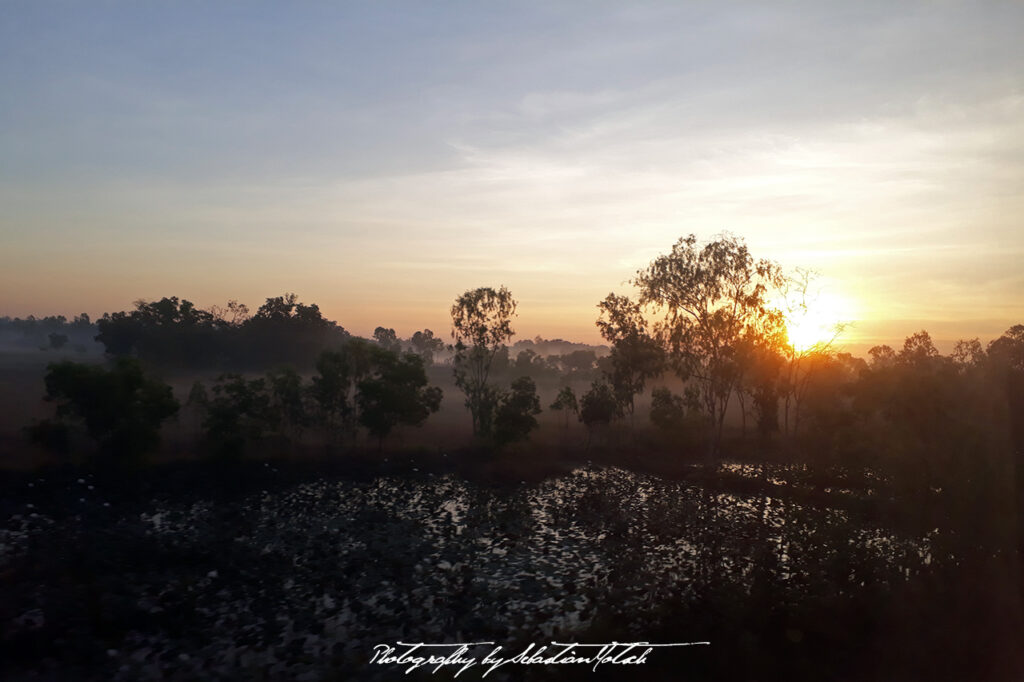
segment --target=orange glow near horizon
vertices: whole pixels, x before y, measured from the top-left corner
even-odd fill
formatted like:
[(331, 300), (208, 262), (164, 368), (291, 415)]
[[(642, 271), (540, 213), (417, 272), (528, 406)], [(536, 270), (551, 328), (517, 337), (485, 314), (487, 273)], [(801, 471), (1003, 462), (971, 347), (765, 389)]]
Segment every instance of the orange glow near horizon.
[(837, 341), (841, 337), (846, 326), (855, 320), (856, 307), (852, 301), (843, 296), (829, 292), (821, 292), (788, 314), (786, 322), (788, 340), (796, 351), (802, 352)]

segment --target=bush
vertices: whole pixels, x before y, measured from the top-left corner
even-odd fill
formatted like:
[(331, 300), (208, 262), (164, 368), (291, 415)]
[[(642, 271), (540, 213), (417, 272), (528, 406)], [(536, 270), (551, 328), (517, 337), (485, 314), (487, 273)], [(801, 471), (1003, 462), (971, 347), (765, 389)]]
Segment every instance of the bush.
[[(56, 416), (58, 423), (66, 425), (83, 425), (90, 437), (97, 442), (99, 457), (107, 463), (122, 465), (139, 458), (155, 449), (159, 442), (159, 429), (162, 422), (177, 413), (179, 405), (173, 396), (171, 387), (158, 380), (145, 376), (137, 361), (119, 357), (111, 368), (68, 361), (50, 364), (45, 378), (46, 399), (57, 403)], [(53, 424), (40, 429), (39, 434), (56, 432)]]
[(212, 390), (213, 398), (206, 399), (204, 394), (194, 386), (193, 391), (204, 412), (202, 426), (209, 447), (213, 454), (223, 457), (236, 457), (242, 454), (247, 443), (257, 440), (276, 425), (275, 415), (271, 409), (271, 402), (264, 379), (247, 380), (241, 375), (229, 373), (221, 375)]
[(538, 426), (535, 416), (541, 412), (540, 402), (536, 392), (536, 385), (531, 378), (525, 376), (519, 378), (512, 382), (510, 392), (506, 393), (501, 397), (495, 414), (494, 429), (494, 437), (497, 445), (504, 445), (526, 439), (531, 431)]
[(608, 424), (614, 419), (621, 416), (620, 404), (613, 389), (609, 384), (602, 382), (594, 382), (588, 392), (581, 397), (580, 420), (589, 428), (593, 428), (600, 424)]
[(428, 386), (422, 356), (412, 353), (401, 355), (391, 350), (383, 348), (371, 348), (371, 355), (373, 367), (372, 375), (358, 383), (358, 394), (356, 400), (359, 407), (359, 422), (377, 439), (379, 445), (396, 425), (419, 426), (431, 414), (439, 409), (442, 397), (441, 388)]

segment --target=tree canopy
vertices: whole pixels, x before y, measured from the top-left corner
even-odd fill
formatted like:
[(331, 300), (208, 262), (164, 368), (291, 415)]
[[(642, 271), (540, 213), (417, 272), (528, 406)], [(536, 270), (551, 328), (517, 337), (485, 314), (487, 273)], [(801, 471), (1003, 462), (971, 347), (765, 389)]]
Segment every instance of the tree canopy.
[(496, 290), (487, 286), (467, 291), (456, 299), (451, 309), (453, 327), (452, 334), (456, 342), (456, 352), (454, 360), (455, 384), (466, 394), (466, 406), (470, 410), (474, 435), (489, 435), (494, 412), (499, 396), (489, 382), (491, 366), (495, 356), (514, 334), (510, 323), (516, 312), (517, 304), (508, 289), (503, 286)]
[(678, 241), (669, 253), (657, 258), (646, 268), (639, 271), (633, 281), (640, 291), (639, 303), (660, 316), (655, 325), (655, 332), (666, 350), (674, 369), (682, 379), (694, 381), (699, 386), (702, 406), (709, 423), (709, 453), (716, 453), (719, 448), (726, 410), (739, 378), (739, 368), (735, 360), (741, 342), (756, 332), (759, 319), (773, 314), (767, 299), (769, 288), (781, 284), (782, 276), (779, 266), (767, 260), (754, 258), (741, 240), (731, 236), (724, 236), (701, 246), (693, 234)]

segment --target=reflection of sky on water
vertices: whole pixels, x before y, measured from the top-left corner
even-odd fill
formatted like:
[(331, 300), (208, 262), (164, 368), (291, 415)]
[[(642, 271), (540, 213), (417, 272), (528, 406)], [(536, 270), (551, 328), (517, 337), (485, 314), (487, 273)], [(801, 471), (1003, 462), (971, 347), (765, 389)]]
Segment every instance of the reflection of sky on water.
[[(861, 585), (907, 578), (931, 562), (928, 539), (901, 537), (839, 509), (805, 507), (777, 495), (740, 496), (617, 469), (589, 467), (509, 493), (489, 490), (449, 476), (307, 483), (282, 492), (255, 495), (230, 508), (209, 502), (157, 506), (137, 521), (164, 545), (203, 556), (215, 536), (225, 557), (249, 556), (256, 565), (248, 575), (213, 557), (208, 565), (191, 565), (162, 579), (139, 577), (139, 604), (155, 613), (183, 593), (194, 594), (210, 626), (189, 656), (227, 671), (278, 666), (281, 646), (301, 647), (312, 663), (342, 652), (358, 661), (380, 641), (460, 641), (465, 637), (506, 642), (566, 637), (589, 626), (599, 614), (641, 632), (658, 624), (658, 606), (703, 594), (709, 587), (724, 588), (743, 599), (760, 579), (781, 598), (803, 598), (808, 585), (842, 594)], [(140, 634), (127, 642), (125, 678), (156, 677), (155, 653), (186, 645), (166, 635)], [(4, 531), (8, 555), (25, 552), (28, 530)], [(742, 476), (762, 476), (760, 469), (729, 466)], [(788, 473), (778, 470), (767, 477), (783, 482)]]

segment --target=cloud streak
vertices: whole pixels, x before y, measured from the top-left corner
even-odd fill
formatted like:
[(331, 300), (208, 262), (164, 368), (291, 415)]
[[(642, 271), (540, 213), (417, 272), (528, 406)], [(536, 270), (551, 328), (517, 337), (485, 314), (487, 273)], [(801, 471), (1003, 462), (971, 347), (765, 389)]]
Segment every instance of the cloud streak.
[[(42, 271), (86, 276), (82, 257), (103, 259), (106, 283), (71, 303), (94, 312), (123, 306), (142, 294), (257, 300), (282, 288), (295, 289), (362, 333), (383, 322), (396, 327), (441, 326), (452, 297), (471, 286), (504, 283), (537, 308), (521, 320), (533, 332), (564, 335), (551, 322), (577, 311), (568, 325), (593, 339), (593, 304), (687, 232), (707, 237), (725, 229), (746, 238), (755, 252), (795, 266), (817, 267), (864, 311), (881, 318), (1004, 319), (1009, 326), (1024, 301), (1012, 264), (1024, 250), (1019, 221), (1024, 202), (1024, 49), (1017, 38), (1024, 9), (1011, 3), (816, 3), (758, 4), (525, 3), (347, 6), (253, 4), (245, 14), (234, 8), (24, 6), (0, 33), (0, 89), (9, 94), (0, 113), (0, 220), (3, 292), (26, 291)], [(67, 312), (57, 286), (0, 298), (1, 313)], [(425, 311), (418, 316), (404, 300), (415, 289)], [(116, 281), (141, 287), (118, 298)], [(372, 287), (374, 307), (363, 305)]]

